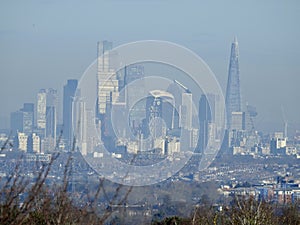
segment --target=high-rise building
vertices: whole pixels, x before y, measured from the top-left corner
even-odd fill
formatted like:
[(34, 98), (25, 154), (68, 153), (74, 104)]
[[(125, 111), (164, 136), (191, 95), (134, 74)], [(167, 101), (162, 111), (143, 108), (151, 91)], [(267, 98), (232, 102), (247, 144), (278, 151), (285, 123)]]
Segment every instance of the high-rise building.
[(178, 129), (180, 126), (179, 119), (180, 121), (180, 109), (182, 102), (182, 95), (184, 90), (174, 81), (174, 82), (169, 85), (167, 89), (167, 92), (171, 93), (174, 97), (175, 101), (175, 105), (174, 120), (174, 129)]
[(46, 127), (46, 104), (47, 96), (46, 89), (42, 89), (38, 92), (37, 97), (37, 110), (36, 117), (37, 123), (36, 121), (37, 128), (45, 131)]
[[(30, 122), (28, 121), (28, 134), (31, 133), (34, 126), (35, 117), (34, 116), (34, 103), (25, 103), (24, 102), (22, 110), (20, 111), (28, 113), (28, 117), (30, 121)], [(25, 128), (25, 131), (23, 132), (27, 132)]]
[(33, 126), (34, 120), (33, 121), (34, 115), (34, 104), (32, 103), (25, 103), (23, 108), (18, 111), (14, 112), (11, 113), (11, 128), (12, 132), (14, 135), (18, 132), (22, 132), (26, 134), (27, 135), (31, 134), (33, 130)]
[(180, 123), (179, 121), (180, 126), (184, 129), (191, 130), (192, 128), (193, 107), (192, 95), (193, 94), (189, 92), (186, 92), (182, 93), (182, 104), (180, 107)]
[[(172, 94), (165, 91), (159, 90), (152, 90), (147, 98), (146, 105), (146, 120), (149, 126), (149, 131), (152, 137), (155, 138), (161, 137), (165, 137), (167, 129), (173, 129), (174, 125), (174, 107), (173, 107), (175, 103), (174, 101), (174, 97)], [(145, 134), (146, 138), (148, 135), (146, 131), (141, 131)]]
[(224, 112), (222, 108), (220, 97), (219, 95), (210, 93), (205, 94), (207, 95), (202, 94), (199, 103), (199, 112), (198, 116), (199, 122), (199, 137), (198, 144), (199, 150), (203, 151), (208, 144), (218, 146), (218, 144), (221, 140), (223, 136), (222, 137), (222, 132), (224, 128), (222, 122), (224, 119)]
[(102, 42), (98, 42), (97, 71), (97, 83), (98, 81), (97, 90), (98, 94), (97, 103), (98, 107), (97, 108), (97, 114), (102, 118), (107, 111), (107, 107), (114, 101), (116, 101), (119, 95), (119, 82), (117, 78), (115, 70), (111, 64), (112, 58), (110, 51), (112, 48), (112, 42), (104, 41)]
[[(98, 42), (98, 57), (102, 57), (100, 56), (103, 55), (112, 49), (113, 45), (113, 43), (109, 41), (105, 40), (106, 41)], [(101, 59), (101, 62), (98, 62), (98, 72), (99, 70), (106, 71), (104, 70), (109, 70), (110, 65), (109, 62), (109, 57), (105, 57)], [(97, 59), (100, 60), (99, 58)]]
[(227, 128), (231, 128), (232, 112), (239, 112), (242, 110), (241, 106), (241, 102), (240, 81), (239, 60), (239, 56), (238, 43), (236, 38), (235, 38), (231, 46), (231, 50), (230, 61), (229, 65), (228, 78), (226, 94), (226, 102), (227, 124)]
[(201, 95), (201, 97), (199, 103), (199, 115), (198, 113), (199, 119), (199, 137), (198, 141), (199, 145), (199, 149), (202, 153), (206, 147), (208, 142), (208, 127), (209, 125), (212, 121), (212, 111), (208, 101), (206, 95)]
[(56, 140), (56, 108), (53, 106), (47, 106), (46, 109), (46, 136), (47, 138), (51, 137), (52, 139)]
[(58, 101), (57, 90), (50, 88), (47, 89), (42, 89), (38, 92), (37, 97), (37, 107), (36, 112), (37, 114), (36, 119), (36, 123), (37, 133), (42, 136), (41, 137), (42, 139), (50, 137), (54, 139), (55, 141), (56, 137), (56, 127), (57, 115)]
[(10, 127), (12, 131), (12, 132), (14, 135), (18, 133), (16, 132), (23, 132), (23, 112), (19, 110), (20, 111), (12, 112), (10, 115)]
[(56, 132), (57, 120), (58, 102), (57, 90), (50, 88), (46, 90), (47, 94), (46, 107), (46, 136), (47, 138), (51, 137), (52, 139), (56, 140)]
[(131, 65), (125, 67), (125, 86), (127, 86), (126, 91), (126, 104), (128, 108), (129, 112), (129, 124), (132, 129), (136, 132), (139, 127), (141, 126), (142, 122), (142, 121), (146, 116), (146, 102), (147, 101), (139, 99), (146, 95), (145, 94), (145, 82), (143, 78), (145, 77), (144, 72), (144, 67), (140, 65)]
[(46, 90), (47, 94), (47, 106), (52, 106), (56, 108), (58, 108), (58, 99), (57, 90), (50, 88), (49, 88)]
[(175, 101), (175, 106), (174, 104), (175, 109), (174, 116), (174, 129), (181, 128), (192, 130), (193, 116), (193, 107), (192, 94), (190, 90), (177, 80), (174, 80), (174, 82), (168, 86), (167, 91), (171, 93), (174, 97)]
[[(86, 134), (87, 142), (87, 153), (92, 153), (97, 145), (100, 143), (99, 138), (100, 136), (101, 138), (101, 129), (97, 129), (97, 131), (95, 126), (96, 126), (95, 122), (96, 120), (94, 111), (90, 109), (86, 109), (86, 122), (87, 136)], [(97, 124), (98, 125), (97, 128), (100, 126)], [(100, 121), (97, 122), (101, 123)], [(99, 137), (98, 136), (99, 134)]]
[(77, 88), (78, 82), (77, 80), (71, 79), (72, 80), (68, 80), (66, 85), (64, 86), (63, 93), (63, 136), (66, 142), (66, 146), (67, 148), (71, 146), (72, 146), (72, 142), (73, 140), (72, 135), (73, 137), (72, 126), (72, 105), (75, 94)]
[(73, 113), (72, 118), (73, 129), (74, 135), (76, 139), (76, 148), (84, 155), (88, 154), (87, 153), (87, 123), (86, 106), (85, 101), (79, 96), (74, 97), (72, 113)]

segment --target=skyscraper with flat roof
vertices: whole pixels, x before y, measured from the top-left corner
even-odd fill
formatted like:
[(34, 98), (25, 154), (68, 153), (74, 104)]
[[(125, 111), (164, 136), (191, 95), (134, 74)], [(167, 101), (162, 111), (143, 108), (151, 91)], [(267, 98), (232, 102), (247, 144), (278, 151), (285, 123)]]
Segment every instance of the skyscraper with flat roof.
[(198, 113), (199, 119), (199, 134), (198, 145), (200, 149), (198, 149), (202, 152), (203, 152), (207, 145), (208, 141), (208, 126), (211, 121), (212, 123), (212, 111), (208, 101), (207, 96), (203, 94), (200, 99), (199, 104), (199, 115)]
[[(174, 112), (175, 110), (173, 106), (174, 106), (175, 102), (174, 97), (171, 93), (161, 90), (153, 90), (151, 91), (150, 91), (146, 101), (146, 119), (148, 122), (149, 126), (149, 130), (153, 138), (164, 137), (165, 137), (167, 129), (173, 129), (174, 127)], [(148, 132), (142, 131), (143, 133), (147, 133)]]
[(72, 120), (73, 128), (74, 135), (76, 139), (76, 146), (83, 155), (87, 155), (87, 123), (86, 108), (86, 104), (84, 100), (80, 95), (79, 95), (74, 98), (72, 110), (73, 110)]
[(192, 121), (193, 113), (192, 115), (193, 108), (192, 93), (188, 92), (184, 92), (183, 94), (182, 92), (182, 104), (180, 108), (180, 115), (181, 113), (180, 120), (180, 126), (184, 129), (191, 130), (192, 128)]
[(33, 121), (34, 115), (34, 104), (32, 103), (24, 103), (24, 107), (21, 109), (10, 114), (10, 121), (12, 134), (16, 136), (17, 132), (22, 132), (26, 134), (27, 135), (31, 134), (33, 130), (33, 126), (34, 120)]
[(227, 128), (231, 128), (232, 118), (232, 112), (239, 112), (242, 110), (241, 107), (241, 102), (240, 81), (239, 60), (239, 56), (238, 43), (236, 38), (235, 38), (231, 46), (231, 52), (229, 65), (228, 78), (226, 93), (226, 102), (227, 124)]
[(139, 99), (144, 96), (145, 96), (145, 82), (144, 80), (145, 76), (144, 71), (144, 67), (141, 65), (132, 65), (125, 67), (124, 71), (125, 73), (125, 84), (127, 87), (125, 92), (126, 98), (125, 98), (128, 109), (130, 113), (129, 114), (129, 124), (131, 128), (135, 131), (141, 126), (142, 122), (146, 115), (146, 102), (147, 101)]
[(50, 137), (56, 140), (56, 108), (53, 106), (47, 106), (46, 109), (46, 137)]
[(66, 85), (64, 86), (63, 91), (63, 136), (66, 141), (67, 146), (71, 147), (73, 137), (72, 139), (73, 134), (72, 129), (72, 106), (73, 100), (75, 96), (76, 88), (77, 90), (78, 81), (74, 79), (70, 79), (72, 80), (68, 80)]
[(57, 90), (50, 88), (48, 89), (47, 90), (47, 99), (46, 106), (47, 104), (46, 111), (46, 137), (52, 137), (55, 141), (56, 139), (56, 133), (57, 119), (58, 103), (58, 99)]
[(46, 128), (46, 101), (47, 97), (46, 90), (44, 89), (42, 89), (38, 92), (37, 97), (37, 128), (45, 130)]
[(112, 56), (110, 51), (112, 48), (112, 42), (107, 41), (98, 42), (97, 65), (97, 79), (98, 85), (97, 92), (98, 90), (97, 103), (98, 101), (97, 108), (97, 112), (100, 117), (104, 115), (107, 111), (107, 106), (109, 105), (118, 98), (119, 88), (119, 82), (116, 76), (116, 72), (111, 64)]

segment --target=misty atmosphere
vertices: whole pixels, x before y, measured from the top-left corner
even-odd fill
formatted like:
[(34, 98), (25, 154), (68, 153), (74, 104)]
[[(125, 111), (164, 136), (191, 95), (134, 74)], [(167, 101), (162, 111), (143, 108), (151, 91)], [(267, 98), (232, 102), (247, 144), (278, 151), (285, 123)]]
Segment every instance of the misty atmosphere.
[(0, 224), (300, 224), (300, 132), (299, 77), (300, 31), (298, 27), (300, 5), (299, 1), (208, 1), (132, 0), (68, 1), (31, 0), (27, 1), (0, 1), (0, 64), (1, 84), (0, 101), (2, 106), (0, 113)]

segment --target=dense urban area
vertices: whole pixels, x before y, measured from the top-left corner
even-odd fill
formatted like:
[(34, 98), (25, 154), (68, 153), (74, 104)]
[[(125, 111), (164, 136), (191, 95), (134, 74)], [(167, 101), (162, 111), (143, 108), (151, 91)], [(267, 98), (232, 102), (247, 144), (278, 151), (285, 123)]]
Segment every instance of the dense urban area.
[[(56, 89), (49, 88), (41, 89), (37, 94), (37, 101), (33, 103), (24, 103), (23, 107), (10, 114), (10, 129), (0, 130), (0, 154), (1, 224), (31, 224), (53, 220), (55, 224), (67, 224), (70, 218), (83, 224), (88, 220), (119, 224), (127, 223), (180, 224), (243, 224), (238, 221), (242, 213), (251, 217), (266, 215), (260, 222), (250, 224), (281, 224), (299, 224), (300, 178), (300, 131), (288, 134), (288, 123), (284, 122), (281, 130), (270, 133), (264, 133), (255, 129), (256, 108), (250, 105), (243, 106), (240, 95), (240, 84), (238, 42), (236, 38), (232, 42), (226, 95), (222, 106), (222, 97), (215, 93), (198, 94), (188, 88), (184, 78), (172, 79), (165, 90), (155, 89), (144, 94), (147, 85), (143, 80), (151, 74), (142, 63), (129, 65), (117, 71), (109, 64), (115, 55), (110, 53), (112, 42), (102, 41), (98, 43), (97, 76), (97, 101), (95, 109), (89, 107), (82, 88), (76, 79), (69, 79), (63, 88), (63, 100), (59, 99)], [(131, 174), (126, 164), (140, 168), (147, 166), (151, 167), (152, 174), (135, 172)], [(175, 165), (182, 162), (182, 167), (172, 171), (167, 165)], [(140, 95), (144, 97), (141, 101), (135, 98)], [(62, 104), (62, 116), (58, 115)], [(193, 108), (194, 101), (198, 109)], [(160, 162), (167, 162), (162, 167)], [(156, 183), (151, 180), (158, 179)], [(288, 211), (290, 216), (286, 217)]]

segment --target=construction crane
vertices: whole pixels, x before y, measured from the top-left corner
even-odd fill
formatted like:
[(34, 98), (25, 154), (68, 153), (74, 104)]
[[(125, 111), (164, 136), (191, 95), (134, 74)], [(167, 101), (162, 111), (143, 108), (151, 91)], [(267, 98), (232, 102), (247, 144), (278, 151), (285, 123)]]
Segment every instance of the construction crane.
[(187, 93), (191, 93), (191, 92), (188, 88), (178, 81), (176, 80), (174, 80), (174, 84), (175, 83), (179, 86)]

